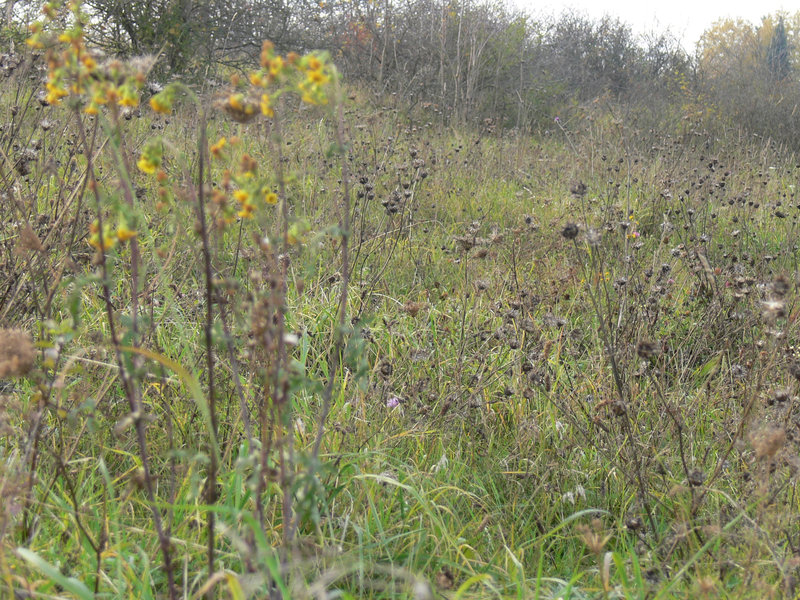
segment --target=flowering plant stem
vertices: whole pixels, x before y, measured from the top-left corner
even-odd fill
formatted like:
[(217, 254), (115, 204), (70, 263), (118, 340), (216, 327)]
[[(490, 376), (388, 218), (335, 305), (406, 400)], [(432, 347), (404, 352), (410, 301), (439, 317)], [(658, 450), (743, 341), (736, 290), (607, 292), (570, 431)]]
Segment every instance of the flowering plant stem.
[[(142, 411), (141, 390), (136, 380), (129, 371), (127, 364), (123, 357), (119, 336), (116, 326), (109, 282), (109, 272), (105, 250), (101, 245), (97, 252), (101, 271), (101, 286), (111, 342), (113, 347), (122, 385), (133, 419), (143, 474), (142, 481), (148, 500), (161, 551), (168, 583), (168, 592), (170, 600), (177, 600), (177, 596), (170, 548), (169, 535), (164, 528), (161, 514), (157, 505), (155, 495), (146, 440), (145, 426)], [(103, 205), (94, 168), (92, 146), (89, 142), (80, 112), (76, 108), (74, 115), (81, 142), (87, 162), (87, 172), (90, 187), (96, 202), (96, 213), (99, 230), (103, 232)], [(137, 293), (137, 282), (134, 278), (131, 282), (131, 288), (134, 298)], [(137, 268), (132, 268), (132, 274), (138, 273)], [(138, 253), (134, 259), (139, 260)], [(135, 323), (135, 316), (131, 321)]]

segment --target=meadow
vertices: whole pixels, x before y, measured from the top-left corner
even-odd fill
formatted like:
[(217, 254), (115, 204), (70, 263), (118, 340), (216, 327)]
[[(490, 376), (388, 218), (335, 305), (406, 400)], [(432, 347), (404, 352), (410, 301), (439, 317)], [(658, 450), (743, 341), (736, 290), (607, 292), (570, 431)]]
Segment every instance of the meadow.
[[(0, 92), (0, 491), (0, 596), (11, 598), (795, 598), (800, 558), (797, 492), (800, 359), (797, 348), (798, 156), (767, 138), (705, 128), (702, 115), (688, 111), (660, 129), (610, 104), (593, 103), (535, 133), (494, 123), (450, 125), (436, 105), (414, 105), (342, 82), (326, 55), (282, 56), (265, 44), (260, 63), (215, 91), (184, 84), (146, 90), (147, 64), (95, 61), (75, 31), (60, 39), (41, 38), (41, 54), (6, 71)], [(32, 80), (49, 73), (45, 90)]]

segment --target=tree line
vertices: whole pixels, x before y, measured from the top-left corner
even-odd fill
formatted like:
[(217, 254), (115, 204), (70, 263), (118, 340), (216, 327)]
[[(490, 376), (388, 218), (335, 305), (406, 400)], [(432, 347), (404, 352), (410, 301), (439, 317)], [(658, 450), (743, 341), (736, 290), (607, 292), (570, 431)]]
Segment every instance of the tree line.
[[(616, 115), (656, 127), (672, 127), (687, 120), (702, 119), (709, 125), (743, 128), (747, 132), (795, 145), (800, 138), (800, 86), (797, 69), (800, 56), (800, 13), (766, 15), (758, 25), (740, 20), (720, 20), (704, 33), (695, 48), (686, 49), (670, 31), (639, 36), (624, 21), (611, 17), (595, 19), (573, 12), (540, 18), (513, 9), (499, 0), (139, 0), (85, 0), (85, 8), (91, 16), (90, 43), (114, 55), (160, 54), (164, 70), (156, 76), (206, 77), (253, 61), (266, 38), (281, 52), (327, 49), (348, 80), (403, 99), (406, 106), (426, 106), (450, 122), (492, 122), (502, 127), (536, 130), (553, 129), (555, 117), (563, 120), (598, 106), (613, 108)], [(34, 18), (37, 2), (5, 1), (7, 32)]]

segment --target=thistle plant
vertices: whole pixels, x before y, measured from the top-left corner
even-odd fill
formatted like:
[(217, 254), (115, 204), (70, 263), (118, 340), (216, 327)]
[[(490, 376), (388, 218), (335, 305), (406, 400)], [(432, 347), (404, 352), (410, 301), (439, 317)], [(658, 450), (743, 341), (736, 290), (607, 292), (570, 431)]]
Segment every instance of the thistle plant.
[[(85, 189), (93, 217), (85, 232), (85, 241), (93, 251), (93, 274), (74, 283), (82, 289), (97, 285), (105, 310), (105, 328), (128, 411), (115, 430), (133, 428), (138, 449), (138, 487), (144, 491), (161, 552), (166, 591), (171, 599), (180, 596), (170, 528), (176, 517), (173, 506), (160, 495), (153, 463), (159, 461), (148, 444), (147, 425), (152, 419), (147, 398), (153, 368), (173, 370), (203, 418), (206, 437), (204, 447), (194, 458), (204, 464), (202, 501), (206, 532), (207, 583), (201, 591), (212, 598), (217, 573), (219, 490), (222, 469), (228, 465), (233, 438), (243, 439), (239, 458), (256, 465), (249, 478), (250, 507), (252, 528), (242, 542), (253, 546), (268, 531), (281, 531), (280, 567), (267, 555), (271, 586), (283, 587), (300, 518), (295, 508), (299, 487), (316, 491), (315, 473), (335, 380), (347, 343), (346, 319), (348, 283), (349, 182), (346, 163), (342, 160), (340, 222), (332, 231), (340, 237), (341, 281), (331, 368), (325, 381), (314, 381), (291, 365), (291, 347), (297, 341), (287, 332), (289, 268), (312, 234), (308, 220), (294, 213), (287, 185), (296, 177), (286, 169), (282, 154), (281, 120), (299, 103), (323, 111), (337, 132), (329, 150), (332, 158), (345, 152), (338, 76), (326, 53), (280, 55), (269, 41), (263, 43), (258, 66), (245, 77), (233, 75), (229, 91), (210, 109), (234, 120), (238, 133), (208, 141), (208, 114), (204, 100), (185, 84), (174, 81), (148, 99), (149, 110), (168, 119), (179, 102), (193, 103), (201, 116), (194, 156), (185, 155), (167, 135), (150, 136), (135, 153), (125, 118), (132, 109), (141, 110), (143, 90), (155, 59), (105, 60), (88, 47), (85, 34), (89, 18), (75, 0), (62, 7), (58, 1), (45, 4), (42, 20), (33, 25), (28, 45), (45, 53), (48, 72), (44, 102), (53, 107), (65, 107), (71, 116), (86, 166)], [(150, 224), (154, 215), (174, 220), (176, 229), (186, 206), (192, 206), (202, 270), (203, 341), (206, 364), (194, 374), (158, 349), (152, 338), (153, 298), (160, 273), (173, 258)], [(236, 265), (228, 270), (225, 248), (235, 237), (237, 259), (244, 230), (249, 232), (268, 284), (248, 293), (251, 368), (245, 369), (233, 343), (237, 314), (229, 305), (237, 296)], [(294, 447), (293, 395), (303, 389), (320, 390), (323, 398), (314, 445), (306, 459)], [(234, 376), (243, 433), (224, 432), (229, 446), (222, 449), (218, 383), (222, 376), (219, 349), (223, 347)], [(262, 126), (275, 159), (273, 165), (245, 151), (252, 123)], [(108, 185), (95, 166), (102, 154), (114, 165), (114, 185)], [(276, 522), (265, 506), (276, 488), (281, 493), (281, 522)], [(239, 375), (247, 370), (260, 374), (262, 382), (244, 389)], [(76, 308), (71, 325), (77, 329), (80, 310)], [(301, 464), (309, 465), (306, 474), (297, 479)], [(102, 549), (97, 549), (97, 570), (101, 569)], [(155, 189), (155, 202), (148, 198), (148, 189)], [(210, 172), (221, 174), (212, 184)], [(66, 28), (56, 26), (65, 16)], [(79, 214), (85, 198), (79, 197)]]

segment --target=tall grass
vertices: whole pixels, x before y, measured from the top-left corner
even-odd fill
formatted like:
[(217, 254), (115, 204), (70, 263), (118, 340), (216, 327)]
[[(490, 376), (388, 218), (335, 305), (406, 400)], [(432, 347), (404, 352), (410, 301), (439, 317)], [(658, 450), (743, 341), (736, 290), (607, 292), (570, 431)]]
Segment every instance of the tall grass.
[[(761, 597), (793, 595), (797, 575), (796, 424), (796, 158), (771, 144), (713, 137), (689, 119), (661, 133), (590, 112), (538, 139), (516, 133), (443, 128), (422, 109), (403, 111), (342, 87), (325, 56), (279, 57), (266, 44), (261, 64), (215, 99), (178, 84), (139, 101), (147, 65), (97, 62), (91, 79), (117, 95), (87, 114), (89, 95), (74, 96), (67, 85), (82, 77), (80, 37), (58, 43), (42, 29), (42, 52), (77, 52), (77, 60), (50, 61), (52, 95), (54, 62), (64, 70), (68, 96), (44, 98), (28, 79), (42, 59), (35, 54), (6, 79), (2, 90), (0, 264), (0, 373), (2, 377), (2, 594), (37, 597), (432, 598)], [(141, 105), (120, 106), (127, 83)], [(320, 89), (300, 87), (319, 76)]]

